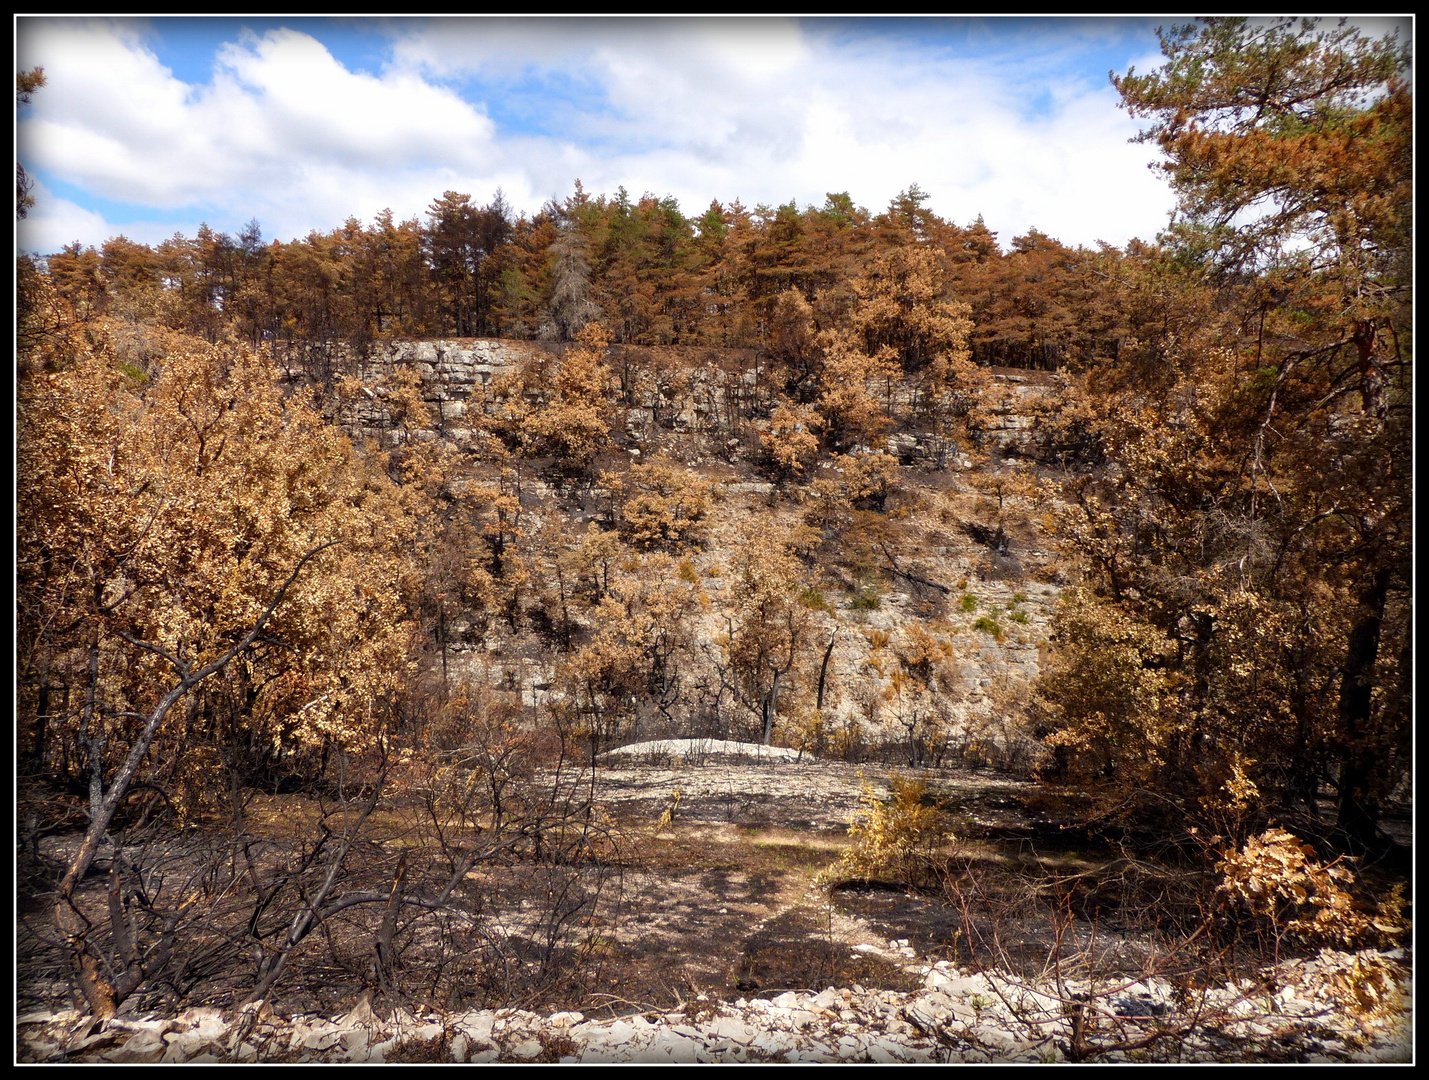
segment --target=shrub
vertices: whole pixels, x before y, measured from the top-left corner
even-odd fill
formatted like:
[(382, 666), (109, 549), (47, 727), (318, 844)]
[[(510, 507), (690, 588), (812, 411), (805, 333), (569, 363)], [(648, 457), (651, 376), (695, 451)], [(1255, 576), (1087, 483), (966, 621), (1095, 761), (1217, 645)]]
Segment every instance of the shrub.
[(621, 507), (621, 532), (636, 547), (645, 550), (660, 548), (675, 550), (697, 544), (702, 540), (711, 504), (710, 484), (697, 475), (666, 461), (656, 461), (631, 467), (625, 479), (636, 491)]
[(779, 480), (802, 477), (817, 458), (819, 449), (819, 439), (813, 432), (822, 428), (823, 418), (815, 411), (805, 406), (782, 401), (773, 411), (767, 424), (761, 425), (760, 440), (768, 468)]
[(853, 610), (876, 610), (880, 607), (883, 590), (877, 580), (860, 575), (855, 584), (850, 605)]
[(1409, 929), (1402, 912), (1406, 904), (1400, 885), (1379, 906), (1378, 913), (1368, 913), (1346, 888), (1354, 883), (1355, 874), (1339, 859), (1324, 865), (1316, 860), (1314, 849), (1283, 829), (1273, 828), (1249, 839), (1240, 850), (1226, 854), (1219, 867), (1223, 874), (1222, 892), (1245, 904), (1252, 913), (1269, 919), (1278, 935), (1283, 932), (1313, 943), (1336, 943), (1352, 947), (1362, 944), (1392, 944)]
[(960, 609), (964, 612), (970, 612), (976, 609), (978, 602), (975, 596), (965, 593), (960, 599), (959, 603)]
[(835, 873), (845, 879), (881, 879), (912, 883), (922, 877), (933, 861), (937, 848), (944, 838), (942, 811), (927, 800), (927, 778), (911, 780), (895, 774), (890, 777), (891, 795), (884, 800), (865, 779), (860, 800), (862, 808), (855, 813), (848, 832), (854, 840), (836, 865)]

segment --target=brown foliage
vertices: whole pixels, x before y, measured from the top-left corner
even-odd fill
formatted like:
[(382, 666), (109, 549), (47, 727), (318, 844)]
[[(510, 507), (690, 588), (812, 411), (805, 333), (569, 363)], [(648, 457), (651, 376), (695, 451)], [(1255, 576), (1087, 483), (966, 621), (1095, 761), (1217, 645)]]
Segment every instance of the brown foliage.
[(679, 551), (700, 543), (705, 529), (705, 521), (712, 508), (711, 485), (701, 477), (666, 460), (657, 459), (630, 467), (624, 478), (604, 477), (603, 482), (608, 486), (618, 484), (622, 490), (632, 492), (620, 507), (620, 525), (623, 536), (633, 545), (642, 550), (657, 548)]

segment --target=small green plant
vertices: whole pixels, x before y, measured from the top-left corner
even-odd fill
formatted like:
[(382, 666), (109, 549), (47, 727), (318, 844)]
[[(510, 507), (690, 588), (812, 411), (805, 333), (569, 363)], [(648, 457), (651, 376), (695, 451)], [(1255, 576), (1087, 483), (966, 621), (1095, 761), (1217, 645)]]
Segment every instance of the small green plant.
[(1026, 603), (1028, 599), (1028, 595), (1024, 592), (1015, 592), (1012, 598), (1012, 602), (1014, 605)]
[(981, 616), (973, 624), (975, 629), (991, 634), (1000, 639), (1002, 635), (1002, 629), (995, 619), (985, 616)]
[(976, 609), (978, 605), (976, 597), (968, 593), (964, 593), (960, 599), (959, 603), (960, 609), (964, 612), (970, 612)]
[(880, 607), (883, 591), (877, 579), (860, 575), (855, 582), (850, 605), (853, 610), (876, 610)]
[(1016, 610), (1009, 613), (1009, 618), (1013, 621), (1020, 624), (1027, 624), (1029, 621), (1029, 616), (1027, 612), (1023, 610)]
[(801, 591), (800, 600), (805, 607), (815, 610), (829, 611), (830, 607), (822, 590), (816, 587), (809, 587)]

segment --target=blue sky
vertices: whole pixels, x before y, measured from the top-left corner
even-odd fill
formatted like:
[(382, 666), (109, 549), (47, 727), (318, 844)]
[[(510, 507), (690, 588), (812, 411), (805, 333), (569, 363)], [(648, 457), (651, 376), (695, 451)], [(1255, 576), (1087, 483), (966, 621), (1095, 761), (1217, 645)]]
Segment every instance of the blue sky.
[(128, 20), (17, 18), (17, 67), (44, 66), (48, 83), (19, 115), (18, 154), (37, 181), (37, 206), (19, 227), (18, 248), (48, 253), (73, 240), (95, 245), (118, 233), (151, 244), (204, 223), (230, 233), (257, 217), (267, 238), (288, 239), (391, 208), (400, 219), (420, 215), (444, 190), (466, 191), (485, 203), (499, 186), (512, 206), (528, 213), (570, 192), (577, 177), (590, 192), (674, 195), (687, 215), (698, 216), (711, 202), (822, 204), (826, 192), (847, 190), (858, 204), (877, 210), (915, 181), (942, 215), (964, 224), (980, 213), (1005, 242), (1033, 226), (1074, 245), (1154, 236), (1173, 203), (1150, 147), (1128, 143), (1137, 125), (1120, 110), (1107, 71), (1153, 67), (1159, 56), (1152, 19), (366, 19), (192, 18)]

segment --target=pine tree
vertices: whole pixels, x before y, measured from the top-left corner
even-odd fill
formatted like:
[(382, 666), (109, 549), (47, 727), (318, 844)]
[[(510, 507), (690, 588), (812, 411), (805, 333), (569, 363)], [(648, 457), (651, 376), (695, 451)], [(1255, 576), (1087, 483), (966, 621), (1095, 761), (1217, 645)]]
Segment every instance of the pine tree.
[[(1155, 120), (1142, 136), (1161, 145), (1181, 206), (1165, 239), (1168, 256), (1126, 261), (1127, 276), (1143, 275), (1154, 304), (1117, 360), (1095, 375), (1107, 416), (1100, 433), (1115, 469), (1077, 481), (1066, 525), (1093, 563), (1101, 596), (1068, 613), (1059, 629), (1065, 655), (1046, 684), (1067, 749), (1074, 747), (1114, 772), (1133, 758), (1144, 762), (1146, 781), (1194, 816), (1223, 805), (1227, 782), (1257, 793), (1253, 811), (1261, 816), (1298, 803), (1313, 815), (1322, 779), (1337, 787), (1339, 828), (1351, 849), (1376, 849), (1380, 803), (1405, 775), (1409, 735), (1411, 517), (1409, 302), (1410, 95), (1403, 80), (1408, 54), (1393, 38), (1371, 41), (1346, 25), (1324, 31), (1313, 21), (1216, 19), (1161, 34), (1167, 64), (1153, 74), (1116, 79), (1129, 110)], [(1121, 651), (1122, 670), (1175, 676), (1150, 692), (1151, 707), (1125, 708), (1087, 679), (1103, 670), (1094, 640)], [(1137, 735), (1104, 725), (1120, 714)]]

